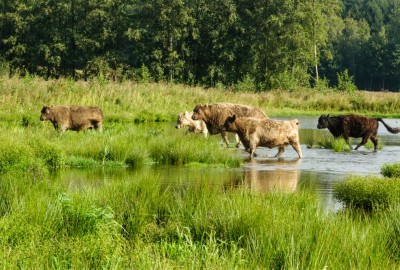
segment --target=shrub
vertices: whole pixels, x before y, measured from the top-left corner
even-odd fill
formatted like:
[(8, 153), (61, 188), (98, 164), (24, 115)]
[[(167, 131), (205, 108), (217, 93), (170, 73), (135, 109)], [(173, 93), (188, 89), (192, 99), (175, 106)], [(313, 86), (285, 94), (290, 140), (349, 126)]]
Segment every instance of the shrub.
[(253, 78), (248, 74), (246, 74), (242, 79), (242, 80), (237, 83), (235, 87), (235, 90), (238, 92), (252, 92), (256, 90), (256, 86), (255, 79)]
[(351, 150), (349, 146), (343, 138), (337, 138), (332, 141), (332, 149), (336, 152), (350, 152)]
[(348, 70), (347, 69), (342, 72), (338, 73), (337, 72), (338, 84), (337, 88), (340, 92), (341, 91), (353, 92), (358, 89), (354, 83), (354, 78), (348, 74)]
[(382, 207), (384, 208), (399, 199), (400, 190), (399, 179), (394, 178), (388, 179), (375, 176), (352, 176), (341, 182), (335, 183), (333, 187), (334, 193), (334, 197), (343, 203), (345, 206), (359, 208), (367, 210), (371, 210), (377, 207)]
[(55, 169), (64, 167), (64, 160), (62, 154), (62, 152), (59, 146), (52, 142), (50, 142), (40, 138), (32, 138), (30, 143), (32, 148), (33, 148), (35, 156), (41, 159), (48, 168), (49, 170), (53, 170)]
[(386, 164), (382, 166), (381, 170), (381, 174), (386, 177), (393, 178), (400, 178), (400, 163), (393, 163), (391, 164)]
[(315, 88), (321, 92), (326, 92), (330, 90), (329, 84), (329, 80), (325, 78), (320, 78), (319, 80), (315, 82), (314, 88)]

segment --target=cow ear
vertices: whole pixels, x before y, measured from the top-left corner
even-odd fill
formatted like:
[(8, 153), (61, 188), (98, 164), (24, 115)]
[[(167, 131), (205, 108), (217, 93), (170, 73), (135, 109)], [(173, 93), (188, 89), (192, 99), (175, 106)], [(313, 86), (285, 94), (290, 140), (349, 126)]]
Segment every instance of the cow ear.
[(187, 116), (189, 115), (188, 111), (185, 111), (184, 115), (185, 113), (185, 116)]
[(229, 123), (233, 123), (236, 119), (236, 115), (231, 115), (233, 116), (229, 116), (228, 119)]

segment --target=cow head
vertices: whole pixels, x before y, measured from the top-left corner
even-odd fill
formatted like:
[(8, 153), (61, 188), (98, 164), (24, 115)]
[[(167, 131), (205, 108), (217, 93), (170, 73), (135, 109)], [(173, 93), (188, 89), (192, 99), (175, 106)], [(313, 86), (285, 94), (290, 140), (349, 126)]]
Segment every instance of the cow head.
[(228, 116), (225, 121), (223, 125), (223, 127), (222, 125), (220, 129), (222, 130), (220, 131), (232, 131), (232, 130), (234, 127), (234, 123), (236, 119), (236, 115), (232, 115), (234, 116)]
[(51, 107), (47, 106), (44, 106), (41, 111), (40, 121), (45, 121), (50, 119), (51, 111)]
[(320, 129), (328, 128), (329, 124), (329, 118), (330, 118), (329, 114), (327, 115), (321, 115), (318, 120), (318, 123), (317, 128)]
[(206, 120), (204, 119), (205, 117), (205, 110), (207, 105), (199, 105), (201, 104), (197, 105), (196, 106), (193, 110), (193, 114), (191, 118), (194, 120)]
[(191, 121), (191, 116), (192, 114), (186, 111), (184, 112), (186, 113), (180, 113), (177, 120), (175, 127), (178, 129), (191, 124), (190, 119)]

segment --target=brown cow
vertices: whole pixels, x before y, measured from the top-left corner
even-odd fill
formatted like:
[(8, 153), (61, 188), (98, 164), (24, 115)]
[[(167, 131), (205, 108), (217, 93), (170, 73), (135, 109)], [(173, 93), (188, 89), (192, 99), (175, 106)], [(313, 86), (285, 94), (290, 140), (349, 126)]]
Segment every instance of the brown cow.
[(255, 151), (258, 146), (264, 146), (269, 148), (278, 147), (278, 153), (274, 156), (279, 158), (285, 150), (286, 145), (290, 144), (298, 154), (299, 158), (302, 158), (302, 154), (300, 144), (298, 130), (299, 121), (296, 119), (288, 121), (284, 121), (268, 119), (264, 119), (248, 117), (237, 117), (235, 115), (227, 117), (227, 118), (224, 124), (221, 128), (223, 130), (237, 133), (246, 151), (250, 153), (250, 157), (252, 157)]
[[(209, 134), (216, 134), (221, 133), (222, 138), (226, 143), (229, 147), (229, 143), (226, 131), (221, 131), (221, 127), (224, 123), (228, 116), (235, 115), (239, 117), (269, 118), (262, 110), (258, 108), (245, 105), (229, 103), (215, 103), (213, 104), (197, 105), (194, 109), (192, 119), (195, 120), (203, 120), (206, 124)], [(237, 148), (240, 142), (236, 134), (236, 146)]]
[(400, 128), (393, 128), (389, 126), (384, 122), (382, 118), (375, 118), (358, 115), (354, 114), (349, 115), (335, 116), (325, 115), (321, 115), (319, 118), (317, 128), (320, 129), (328, 128), (328, 129), (335, 138), (343, 137), (352, 150), (353, 149), (349, 141), (349, 137), (359, 138), (362, 137), (362, 141), (356, 146), (355, 151), (361, 146), (367, 143), (368, 139), (372, 141), (374, 145), (374, 151), (377, 151), (378, 146), (378, 142), (377, 133), (379, 124), (378, 121), (382, 122), (388, 131), (395, 134), (400, 132)]
[(184, 133), (187, 134), (188, 132), (192, 132), (197, 134), (202, 133), (206, 138), (208, 134), (208, 130), (206, 125), (204, 121), (200, 120), (193, 120), (192, 117), (193, 113), (188, 113), (190, 112), (185, 111), (185, 113), (180, 113), (178, 116), (177, 123), (176, 121), (175, 127), (178, 129), (188, 126), (188, 130)]
[(91, 129), (93, 128), (101, 131), (102, 129), (103, 114), (100, 108), (96, 107), (88, 106), (76, 106), (61, 105), (57, 106), (44, 106), (41, 111), (40, 121), (44, 121), (49, 120), (53, 125), (55, 129), (61, 132), (65, 132), (66, 130), (70, 130), (77, 131)]

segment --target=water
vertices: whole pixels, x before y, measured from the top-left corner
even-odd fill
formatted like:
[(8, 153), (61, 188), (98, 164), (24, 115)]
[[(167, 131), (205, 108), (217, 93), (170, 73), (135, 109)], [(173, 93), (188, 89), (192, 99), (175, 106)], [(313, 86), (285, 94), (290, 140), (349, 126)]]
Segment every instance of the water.
[[(60, 176), (71, 189), (78, 189), (82, 186), (93, 185), (100, 185), (113, 181), (125, 181), (145, 176), (159, 178), (162, 183), (179, 187), (194, 185), (204, 182), (211, 185), (215, 185), (223, 189), (241, 186), (260, 192), (268, 192), (272, 191), (291, 192), (301, 189), (308, 189), (315, 190), (319, 195), (324, 206), (328, 209), (337, 209), (342, 206), (333, 199), (332, 184), (345, 178), (350, 175), (380, 175), (380, 170), (383, 165), (389, 163), (400, 162), (400, 135), (391, 134), (380, 124), (378, 135), (379, 140), (383, 142), (384, 147), (376, 153), (363, 147), (356, 151), (338, 153), (328, 149), (307, 149), (307, 142), (321, 136), (331, 136), (328, 130), (320, 130), (316, 128), (318, 117), (299, 117), (301, 146), (304, 158), (299, 160), (295, 151), (289, 145), (283, 154), (281, 159), (273, 158), (278, 149), (258, 148), (256, 152), (258, 156), (250, 160), (247, 159), (248, 155), (243, 149), (237, 149), (246, 161), (241, 168), (209, 168), (164, 166), (144, 168), (139, 170), (135, 169), (106, 169), (85, 171), (81, 170), (68, 170), (64, 172)], [(184, 136), (184, 130), (174, 130), (174, 123), (160, 123), (159, 126), (168, 133), (179, 132)], [(394, 127), (400, 126), (400, 119), (385, 119), (386, 123)], [(351, 139), (354, 145), (362, 139)]]

